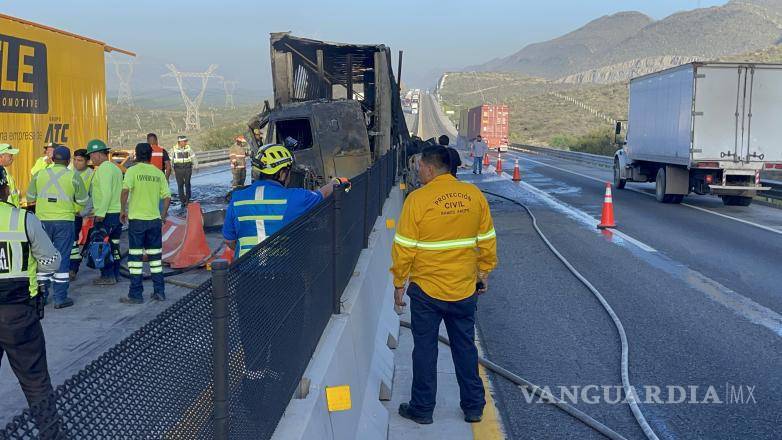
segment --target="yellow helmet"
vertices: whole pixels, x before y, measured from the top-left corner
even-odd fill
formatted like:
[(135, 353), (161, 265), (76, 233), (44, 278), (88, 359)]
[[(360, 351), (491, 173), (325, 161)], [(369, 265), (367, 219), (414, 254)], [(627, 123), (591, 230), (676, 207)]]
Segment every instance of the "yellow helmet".
[(274, 175), (280, 170), (286, 167), (291, 167), (294, 159), (292, 153), (282, 145), (276, 144), (268, 144), (261, 147), (257, 152), (252, 159), (252, 165), (254, 169), (261, 173), (269, 175)]

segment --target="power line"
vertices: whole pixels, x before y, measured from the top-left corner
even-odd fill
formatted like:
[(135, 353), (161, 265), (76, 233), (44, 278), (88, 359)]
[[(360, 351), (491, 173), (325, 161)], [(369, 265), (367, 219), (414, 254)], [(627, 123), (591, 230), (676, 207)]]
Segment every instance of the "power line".
[[(115, 68), (115, 72), (119, 81), (119, 85), (117, 103), (119, 105), (125, 104), (129, 106), (133, 106), (133, 98), (131, 86), (131, 80), (134, 69), (134, 59), (126, 60), (118, 60), (110, 53), (110, 58)], [(124, 70), (119, 66), (127, 66)]]
[[(203, 100), (207, 85), (210, 78), (214, 78), (223, 79), (219, 76), (212, 73), (218, 68), (218, 64), (213, 64), (204, 72), (180, 72), (173, 63), (166, 65), (170, 72), (161, 76), (163, 77), (172, 77), (176, 79), (186, 110), (186, 114), (184, 118), (185, 126), (185, 131), (197, 131), (201, 129), (199, 113), (199, 108)], [(185, 90), (184, 78), (197, 78), (201, 80), (201, 88), (199, 93), (192, 99)]]
[(224, 79), (223, 83), (225, 92), (225, 108), (233, 111), (236, 107), (234, 101), (234, 97), (233, 95), (235, 91), (239, 81), (225, 81)]

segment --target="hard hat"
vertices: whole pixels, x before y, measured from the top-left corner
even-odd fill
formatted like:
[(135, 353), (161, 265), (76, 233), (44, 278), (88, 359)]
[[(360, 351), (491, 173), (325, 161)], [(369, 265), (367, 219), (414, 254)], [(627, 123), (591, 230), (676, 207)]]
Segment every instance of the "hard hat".
[(7, 173), (6, 172), (4, 168), (5, 167), (0, 166), (0, 187), (3, 187), (8, 185)]
[(283, 146), (278, 144), (267, 144), (259, 149), (252, 159), (252, 165), (254, 169), (261, 173), (269, 175), (273, 175), (283, 168), (292, 166), (293, 162), (293, 156), (289, 150)]
[(240, 135), (235, 138), (235, 140), (236, 142), (245, 143), (247, 142), (244, 136)]
[(17, 149), (13, 148), (10, 144), (4, 143), (0, 143), (0, 154), (8, 154), (15, 155), (19, 153), (19, 149)]
[(177, 138), (177, 140), (178, 142), (183, 141), (188, 141), (188, 140), (187, 136), (183, 135), (179, 135)]
[(87, 153), (88, 155), (92, 153), (103, 151), (110, 151), (109, 147), (103, 141), (99, 139), (94, 139), (89, 141), (87, 147)]

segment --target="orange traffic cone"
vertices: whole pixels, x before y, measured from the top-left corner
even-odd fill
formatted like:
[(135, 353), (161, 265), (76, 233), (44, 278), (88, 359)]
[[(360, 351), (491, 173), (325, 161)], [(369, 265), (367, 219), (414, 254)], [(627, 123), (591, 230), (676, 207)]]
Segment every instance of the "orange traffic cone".
[(496, 174), (500, 175), (502, 172), (502, 164), (501, 153), (498, 152), (498, 156), (495, 170)]
[(520, 168), (519, 167), (518, 159), (514, 159), (514, 168), (513, 172), (512, 181), (516, 182), (520, 182), (521, 180)]
[(603, 206), (602, 210), (601, 221), (598, 225), (598, 228), (602, 229), (611, 228), (615, 228), (616, 224), (614, 218), (614, 213), (612, 197), (611, 184), (607, 182), (606, 187)]
[(490, 164), (489, 157), (487, 153), (483, 155), (483, 164), (481, 164), (485, 167), (488, 167)]
[(186, 219), (170, 215), (166, 219), (162, 229), (162, 240), (163, 246), (162, 259), (164, 263), (170, 263), (184, 245), (185, 235), (187, 228), (187, 224)]
[(183, 246), (173, 257), (170, 262), (170, 267), (175, 269), (186, 268), (200, 263), (206, 265), (206, 259), (212, 254), (207, 243), (203, 227), (203, 217), (199, 202), (192, 202), (187, 205), (187, 228), (185, 234)]

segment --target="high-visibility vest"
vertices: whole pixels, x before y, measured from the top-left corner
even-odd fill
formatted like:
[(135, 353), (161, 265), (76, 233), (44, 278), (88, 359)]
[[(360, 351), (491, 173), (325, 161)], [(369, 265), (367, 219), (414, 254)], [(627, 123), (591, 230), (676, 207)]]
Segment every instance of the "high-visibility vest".
[(80, 172), (75, 170), (74, 171), (82, 180), (84, 184), (85, 189), (89, 192), (92, 181), (94, 174), (94, 169), (87, 167), (86, 169)]
[(174, 165), (181, 165), (192, 164), (193, 160), (193, 155), (192, 150), (189, 144), (184, 147), (180, 147), (177, 145), (173, 147), (172, 156), (171, 160)]
[(38, 158), (31, 169), (31, 176), (35, 176), (38, 172), (49, 167), (53, 166), (53, 163), (49, 162), (48, 157), (44, 155)]
[(7, 203), (0, 202), (0, 304), (12, 304), (24, 302), (38, 294), (36, 277), (37, 263), (31, 252), (26, 230), (26, 211), (14, 207)]
[(74, 213), (78, 211), (80, 207), (74, 203), (74, 197), (76, 190), (73, 183), (74, 172), (61, 165), (45, 169), (34, 176), (37, 193), (36, 198), (36, 213), (39, 219), (43, 221), (52, 220), (74, 220)]
[(6, 169), (6, 175), (8, 183), (10, 194), (8, 198), (8, 203), (12, 204), (14, 207), (19, 208), (20, 204), (20, 194), (12, 175), (8, 169)]
[(165, 171), (164, 164), (164, 149), (158, 145), (152, 145), (152, 154), (150, 163), (155, 166), (162, 171)]

